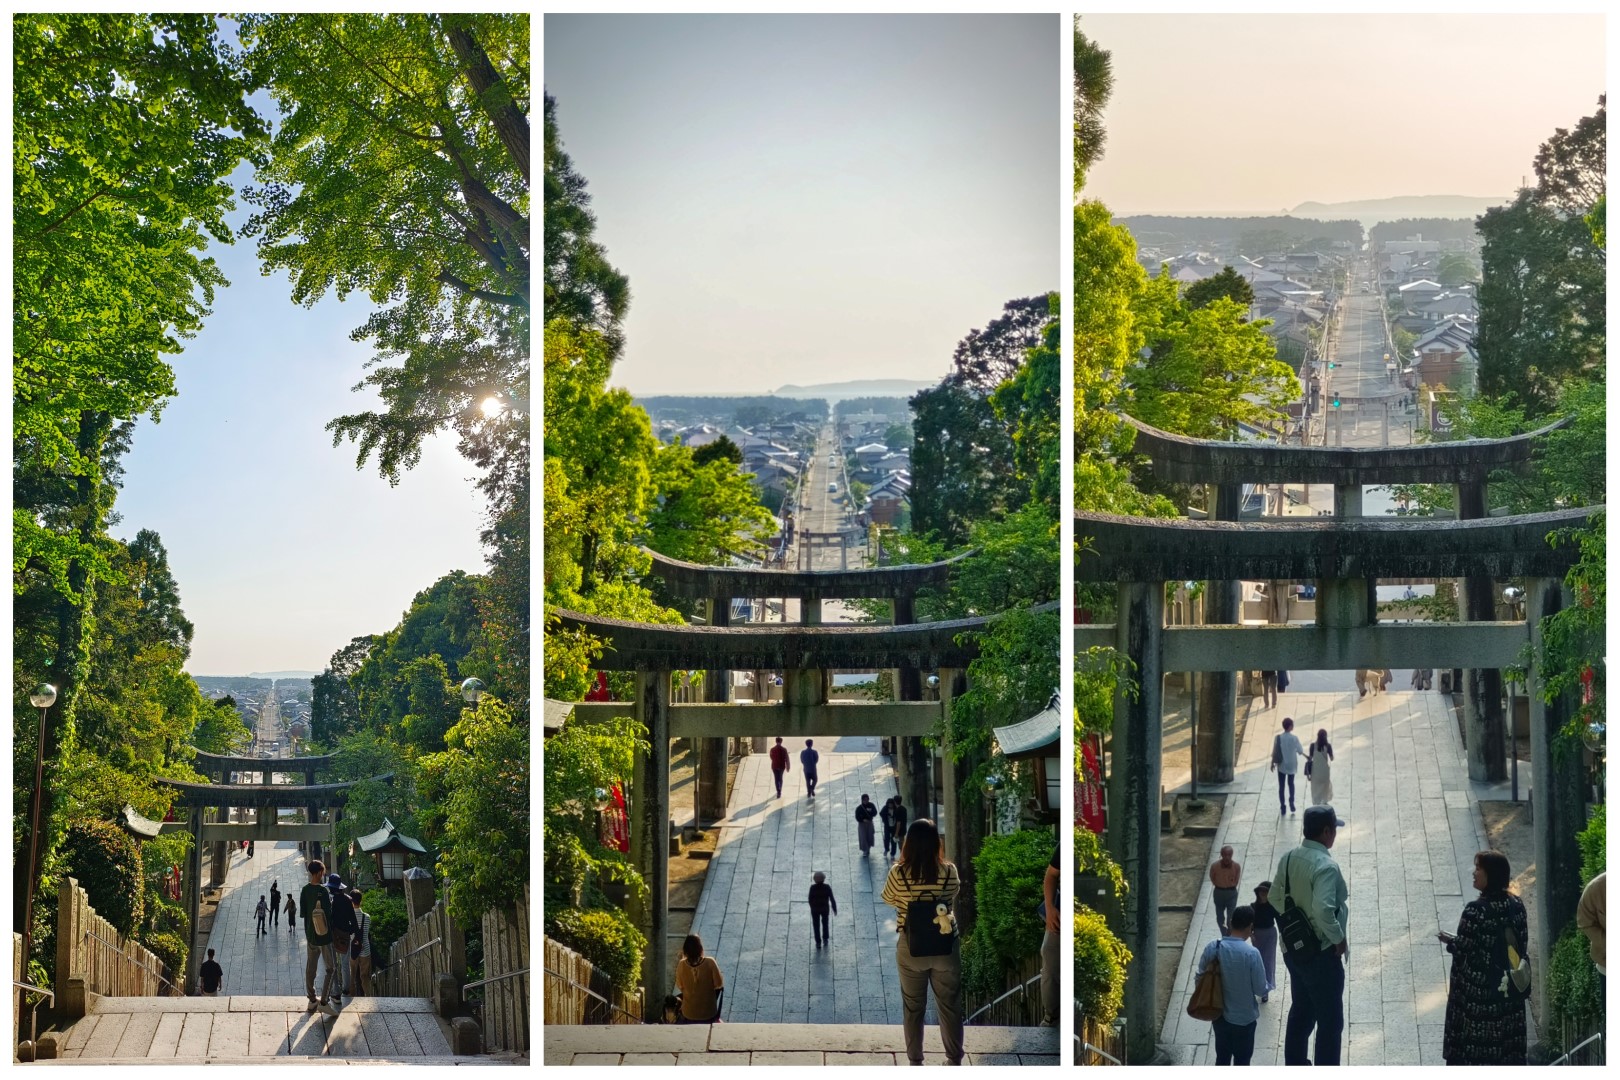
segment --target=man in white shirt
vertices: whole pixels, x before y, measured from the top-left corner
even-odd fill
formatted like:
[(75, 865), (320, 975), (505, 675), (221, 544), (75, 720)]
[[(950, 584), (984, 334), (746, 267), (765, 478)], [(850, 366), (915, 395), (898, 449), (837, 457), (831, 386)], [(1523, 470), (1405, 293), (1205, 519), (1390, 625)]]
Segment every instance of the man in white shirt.
[(1293, 731), (1294, 723), (1293, 718), (1284, 718), (1283, 731), (1274, 738), (1270, 770), (1278, 773), (1278, 787), (1280, 814), (1295, 812), (1295, 780), (1304, 748)]

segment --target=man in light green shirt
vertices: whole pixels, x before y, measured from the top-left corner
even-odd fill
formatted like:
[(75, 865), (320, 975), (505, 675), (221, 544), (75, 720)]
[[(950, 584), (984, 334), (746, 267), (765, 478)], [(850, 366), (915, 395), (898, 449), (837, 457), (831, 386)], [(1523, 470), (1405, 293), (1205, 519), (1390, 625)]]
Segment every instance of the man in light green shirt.
[(1308, 807), (1303, 818), (1304, 843), (1282, 856), (1271, 893), (1282, 898), (1284, 910), (1290, 901), (1303, 910), (1323, 947), (1315, 956), (1300, 956), (1286, 949), (1284, 959), (1290, 976), (1292, 999), (1285, 1030), (1285, 1065), (1305, 1065), (1314, 1063), (1307, 1053), (1312, 1028), (1316, 1031), (1314, 1065), (1339, 1065), (1344, 1023), (1344, 957), (1347, 952), (1347, 887), (1342, 871), (1330, 854), (1341, 822), (1331, 806)]

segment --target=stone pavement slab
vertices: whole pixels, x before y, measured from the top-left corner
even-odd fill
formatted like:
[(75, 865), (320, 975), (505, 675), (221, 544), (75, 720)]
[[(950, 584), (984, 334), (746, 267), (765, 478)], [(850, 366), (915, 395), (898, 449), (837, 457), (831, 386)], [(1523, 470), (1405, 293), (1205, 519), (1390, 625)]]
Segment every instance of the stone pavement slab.
[[(795, 756), (779, 800), (765, 754), (743, 758), (692, 925), (726, 978), (725, 1020), (736, 1023), (900, 1024), (901, 1002), (895, 959), (895, 911), (878, 899), (890, 864), (882, 852), (881, 827), (869, 856), (859, 851), (853, 814), (863, 792), (879, 806), (897, 791), (894, 770), (877, 751), (878, 739), (861, 737), (827, 741), (817, 747), (821, 752), (817, 798), (809, 801), (796, 756), (803, 742), (791, 748)], [(815, 948), (807, 897), (815, 871), (825, 872), (839, 909), (831, 918), (829, 947)], [(936, 1023), (931, 1002), (926, 1021)]]
[[(1283, 694), (1276, 709), (1262, 710), (1250, 701), (1246, 732), (1215, 847), (1230, 842), (1243, 869), (1240, 902), (1251, 902), (1253, 885), (1273, 877), (1282, 854), (1301, 843), (1301, 813), (1279, 814), (1275, 774), (1268, 771), (1271, 740), (1285, 715), (1295, 718), (1295, 732), (1307, 743), (1324, 727), (1333, 746), (1333, 805), (1345, 823), (1332, 850), (1349, 884), (1349, 952), (1346, 986), (1345, 1064), (1437, 1064), (1450, 958), (1433, 938), (1437, 928), (1454, 929), (1466, 899), (1474, 854), (1486, 846), (1484, 824), (1477, 805), (1492, 789), (1469, 782), (1457, 723), (1448, 698), (1435, 693), (1395, 692), (1359, 698), (1353, 689), (1343, 693)], [(1184, 1015), (1194, 966), (1204, 944), (1217, 937), (1210, 883), (1204, 880), (1160, 1036), (1175, 1060), (1213, 1064), (1211, 1026)], [(1277, 987), (1260, 1009), (1254, 1064), (1279, 1064), (1290, 992), (1286, 967), (1277, 956)], [(1309, 781), (1301, 775), (1296, 806), (1300, 813), (1310, 804)], [(1280, 907), (1281, 894), (1274, 888), (1271, 901)]]
[[(719, 1065), (906, 1065), (903, 1033), (897, 1025), (856, 1025), (833, 1028), (811, 1024), (724, 1024), (708, 1026), (682, 1025), (668, 1028), (657, 1025), (550, 1026), (544, 1031), (545, 1064), (552, 1066), (588, 1064), (645, 1064), (653, 1058), (680, 1066)], [(967, 1064), (1056, 1065), (1059, 1061), (1059, 1032), (1049, 1028), (970, 1027), (966, 1030)], [(936, 1028), (925, 1032), (925, 1065), (946, 1064)], [(677, 1041), (659, 1037), (678, 1032), (682, 1050), (667, 1049)]]

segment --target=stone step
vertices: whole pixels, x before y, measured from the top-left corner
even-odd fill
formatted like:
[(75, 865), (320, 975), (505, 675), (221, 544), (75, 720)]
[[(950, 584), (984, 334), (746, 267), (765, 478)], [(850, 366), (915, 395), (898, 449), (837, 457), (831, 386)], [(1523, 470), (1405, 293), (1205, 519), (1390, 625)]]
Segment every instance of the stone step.
[(307, 1001), (299, 996), (241, 996), (221, 997), (93, 998), (88, 1014), (65, 1031), (53, 1034), (57, 1060), (106, 1062), (137, 1058), (149, 1063), (165, 1062), (331, 1058), (418, 1062), (453, 1056), (450, 1027), (424, 998), (357, 998), (344, 1005), (337, 1015), (306, 1011)]
[[(769, 1024), (727, 1023), (712, 1025), (547, 1025), (542, 1032), (545, 1065), (906, 1065), (903, 1029), (896, 1025), (856, 1024)], [(970, 1026), (965, 1031), (966, 1065), (1059, 1065), (1059, 1031), (1055, 1028)], [(944, 1064), (944, 1049), (936, 1026), (924, 1027), (925, 1063)]]

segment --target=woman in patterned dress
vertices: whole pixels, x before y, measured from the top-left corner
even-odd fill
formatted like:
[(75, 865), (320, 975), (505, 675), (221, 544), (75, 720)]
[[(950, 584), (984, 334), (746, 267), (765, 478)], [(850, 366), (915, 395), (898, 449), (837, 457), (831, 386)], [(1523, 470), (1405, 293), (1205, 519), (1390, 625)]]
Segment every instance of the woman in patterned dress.
[(1520, 956), (1528, 954), (1527, 914), (1521, 901), (1507, 890), (1512, 877), (1507, 859), (1496, 850), (1476, 853), (1472, 883), (1481, 895), (1465, 906), (1455, 935), (1438, 934), (1453, 957), (1442, 1052), (1447, 1065), (1526, 1065), (1526, 1005), (1508, 983), (1502, 945), (1506, 932), (1512, 930)]

